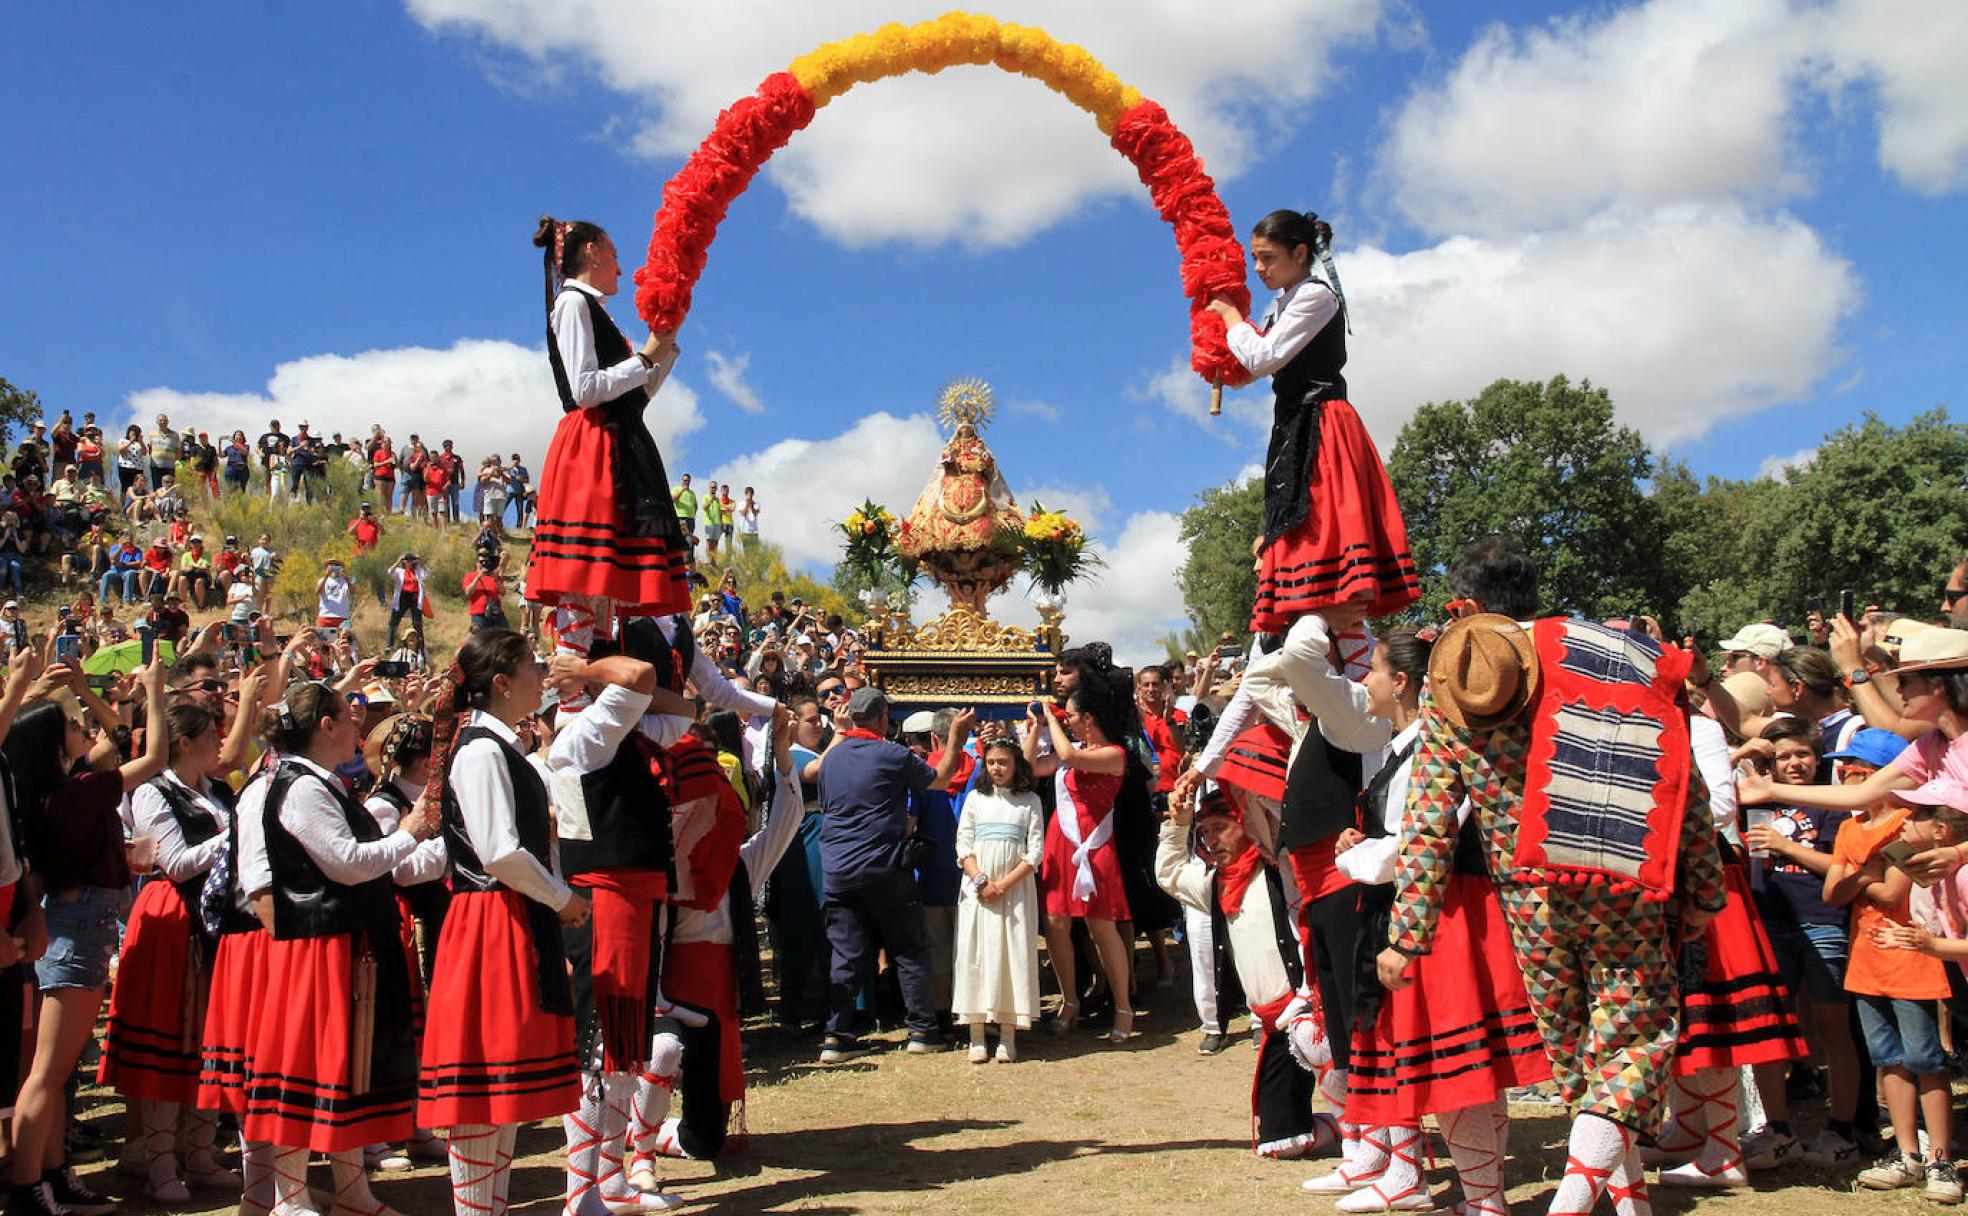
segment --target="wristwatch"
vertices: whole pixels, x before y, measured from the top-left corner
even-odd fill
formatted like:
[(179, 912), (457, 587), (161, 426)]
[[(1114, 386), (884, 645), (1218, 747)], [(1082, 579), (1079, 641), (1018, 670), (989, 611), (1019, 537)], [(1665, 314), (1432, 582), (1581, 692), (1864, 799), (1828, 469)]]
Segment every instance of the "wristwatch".
[(989, 879), (980, 872), (972, 878), (973, 891), (980, 892), (989, 884)]
[(1870, 671), (1864, 667), (1860, 667), (1849, 672), (1845, 682), (1848, 687), (1869, 683), (1872, 677)]

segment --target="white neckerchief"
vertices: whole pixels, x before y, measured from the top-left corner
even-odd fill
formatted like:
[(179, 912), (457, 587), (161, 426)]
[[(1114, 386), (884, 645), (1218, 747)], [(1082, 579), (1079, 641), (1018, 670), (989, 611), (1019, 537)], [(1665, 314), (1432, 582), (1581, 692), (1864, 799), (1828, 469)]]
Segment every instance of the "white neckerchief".
[(1056, 803), (1062, 832), (1074, 847), (1072, 858), (1076, 869), (1073, 890), (1075, 898), (1084, 901), (1091, 899), (1097, 889), (1090, 861), (1092, 852), (1109, 842), (1113, 834), (1113, 813), (1112, 809), (1101, 819), (1092, 833), (1083, 840), (1079, 820), (1079, 806), (1072, 794), (1067, 780), (1069, 769), (1063, 763), (1056, 774)]

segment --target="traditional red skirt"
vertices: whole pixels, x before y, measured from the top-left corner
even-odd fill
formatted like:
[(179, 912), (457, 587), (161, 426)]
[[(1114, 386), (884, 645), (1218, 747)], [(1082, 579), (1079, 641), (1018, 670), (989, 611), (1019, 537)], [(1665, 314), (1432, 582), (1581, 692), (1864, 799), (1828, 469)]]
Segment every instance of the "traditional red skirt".
[(551, 605), (565, 596), (610, 597), (625, 616), (660, 615), (689, 611), (693, 605), (686, 579), (687, 551), (669, 538), (629, 536), (624, 513), (617, 505), (613, 474), (616, 443), (599, 410), (579, 409), (564, 414), (551, 442), (540, 479), (533, 544), (526, 579), (527, 597)]
[(742, 1101), (745, 1093), (736, 972), (730, 944), (704, 941), (673, 944), (665, 959), (663, 974), (664, 994), (673, 1000), (717, 1014), (720, 1035), (719, 1098), (729, 1105)]
[(651, 1037), (649, 995), (657, 904), (667, 895), (667, 875), (660, 871), (625, 868), (589, 872), (570, 880), (591, 898), (591, 974), (597, 1033), (603, 1052), (603, 1069), (610, 1072), (639, 1071), (647, 1062)]
[(97, 1082), (111, 1086), (127, 1098), (184, 1103), (195, 1103), (199, 1086), (204, 1025), (199, 1013), (206, 999), (208, 977), (200, 974), (192, 944), (192, 921), (174, 884), (155, 878), (144, 885), (129, 914), (108, 1013), (107, 1029)]
[(1262, 549), (1251, 628), (1260, 633), (1283, 633), (1298, 616), (1339, 604), (1363, 600), (1371, 617), (1392, 615), (1421, 598), (1418, 576), (1408, 545), (1404, 520), (1374, 443), (1349, 402), (1334, 400), (1324, 402), (1318, 450), (1310, 480), (1310, 508), (1305, 519)]
[(1702, 985), (1682, 993), (1683, 1026), (1672, 1070), (1678, 1076), (1710, 1068), (1728, 1068), (1806, 1058), (1809, 1051), (1788, 998), (1767, 934), (1756, 911), (1743, 863), (1732, 861), (1723, 865), (1727, 900), (1724, 910), (1704, 930), (1708, 964)]
[(528, 931), (523, 896), (511, 891), (455, 892), (445, 917), (431, 979), (429, 1007), (443, 1012), (427, 1026), (421, 1051), (420, 1118), (427, 1127), (529, 1122), (574, 1111), (581, 1099), (572, 1018), (548, 1013), (541, 1007), (538, 962)]
[(421, 1040), (425, 1022), (425, 980), (422, 974), (417, 938), (417, 922), (407, 896), (400, 889), (395, 896), (399, 919), (399, 937), (402, 945), (409, 982), (409, 990), (415, 1034)]
[(1377, 1017), (1370, 1026), (1357, 1026), (1352, 1039), (1347, 1118), (1356, 1123), (1381, 1126), (1416, 1126), (1421, 1116), (1486, 1103), (1510, 1088), (1548, 1081), (1552, 1074), (1492, 882), (1484, 876), (1456, 874), (1449, 881), (1431, 953), (1414, 958), (1409, 974), (1413, 982), (1399, 991), (1383, 994)]
[(264, 980), (265, 954), (272, 937), (263, 927), (219, 938), (204, 1025), (203, 1048), (197, 1090), (197, 1103), (201, 1108), (226, 1110), (243, 1115), (245, 1108), (245, 1078), (251, 1028), (263, 995), (267, 990)]
[[(395, 957), (395, 934), (342, 934), (292, 940), (269, 939), (263, 964), (267, 999), (260, 1003), (249, 1034), (242, 1136), (248, 1140), (329, 1153), (409, 1137), (414, 1130), (415, 1058), (402, 960)], [(376, 980), (372, 1030), (366, 1044), (358, 1044), (357, 987), (358, 941), (373, 949)], [(369, 1055), (367, 1083), (361, 1081), (358, 1053)]]

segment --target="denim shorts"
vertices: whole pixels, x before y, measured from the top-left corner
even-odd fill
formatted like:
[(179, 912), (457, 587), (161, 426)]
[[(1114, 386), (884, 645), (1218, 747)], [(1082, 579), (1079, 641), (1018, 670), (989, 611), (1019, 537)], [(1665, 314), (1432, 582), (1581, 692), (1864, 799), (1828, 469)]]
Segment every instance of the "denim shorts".
[(35, 964), (38, 985), (43, 991), (62, 988), (98, 989), (108, 982), (110, 965), (118, 950), (122, 917), (130, 905), (128, 890), (85, 887), (77, 889), (72, 899), (44, 898), (44, 907), (49, 942), (46, 954)]
[(1804, 994), (1814, 1003), (1845, 1004), (1850, 998), (1844, 988), (1844, 976), (1847, 959), (1847, 931), (1844, 926), (1811, 924), (1799, 925), (1768, 925), (1767, 933), (1783, 984), (1793, 995)]
[(1873, 1066), (1879, 1067), (1902, 1067), (1915, 1075), (1938, 1075), (1945, 1073), (1946, 1065), (1939, 1038), (1936, 1006), (1933, 1000), (1908, 1000), (1854, 993), (1861, 1025)]

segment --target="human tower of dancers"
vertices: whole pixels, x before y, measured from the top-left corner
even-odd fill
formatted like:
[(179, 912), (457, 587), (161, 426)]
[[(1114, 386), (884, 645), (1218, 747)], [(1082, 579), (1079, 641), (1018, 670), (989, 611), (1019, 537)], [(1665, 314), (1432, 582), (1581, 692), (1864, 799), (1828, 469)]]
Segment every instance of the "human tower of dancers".
[[(182, 1202), (193, 1186), (240, 1186), (245, 1212), (387, 1216), (368, 1183), (363, 1150), (392, 1145), (446, 1158), (458, 1214), (503, 1214), (519, 1125), (562, 1118), (569, 1216), (667, 1208), (655, 1166), (663, 1155), (715, 1158), (744, 1127), (735, 942), (752, 927), (751, 876), (769, 873), (802, 812), (786, 709), (728, 683), (693, 645), (686, 546), (642, 411), (678, 359), (669, 334), (632, 348), (603, 307), (621, 273), (606, 232), (547, 219), (535, 234), (546, 268), (550, 361), (564, 412), (544, 466), (527, 594), (552, 608), (556, 655), (543, 665), (519, 633), (484, 629), (457, 653), (435, 714), (392, 716), (359, 740), (346, 698), (318, 681), (266, 687), (252, 676), (231, 731), (196, 679), (167, 707), (160, 672), (148, 673), (147, 750), (84, 791), (59, 784), (87, 743), (21, 709), (34, 659), (17, 659), (0, 706), (16, 768), (12, 805), (109, 816), (126, 790), (166, 880), (147, 883), (129, 916), (102, 1074), (133, 1101), (128, 1155), (160, 1203)], [(1318, 217), (1277, 211), (1255, 227), (1250, 251), (1276, 302), (1258, 327), (1219, 300), (1235, 355), (1276, 389), (1253, 627), (1264, 644), (1195, 764), (1175, 785), (1154, 868), (1165, 889), (1212, 921), (1220, 966), (1234, 971), (1262, 1032), (1253, 1097), (1256, 1151), (1272, 1158), (1339, 1152), (1337, 1167), (1304, 1183), (1348, 1212), (1427, 1209), (1421, 1119), (1438, 1119), (1471, 1216), (1503, 1216), (1509, 1089), (1550, 1081), (1576, 1112), (1551, 1212), (1581, 1215), (1607, 1194), (1623, 1216), (1648, 1211), (1640, 1138), (1687, 1158), (1662, 1180), (1709, 1187), (1741, 1183), (1733, 1072), (1803, 1055), (1738, 864), (1725, 865), (1692, 744), (1685, 690), (1715, 684), (1700, 655), (1629, 631), (1542, 614), (1532, 563), (1505, 541), (1479, 541), (1450, 570), (1454, 620), (1439, 638), (1405, 631), (1374, 641), (1364, 625), (1419, 598), (1404, 525), (1375, 448), (1346, 398), (1344, 309)], [(20, 1103), (10, 1212), (113, 1211), (64, 1167), (59, 1086), (95, 1016), (55, 999)], [(708, 704), (772, 720), (778, 779), (765, 829), (745, 840), (745, 814), (713, 754), (692, 736), (687, 684)], [(49, 925), (86, 944), (103, 876), (81, 872), (47, 899)], [(380, 782), (366, 805), (350, 797), (334, 771), (360, 746)], [(236, 1175), (215, 1154), (215, 1113), (237, 1116), (244, 1153)], [(448, 896), (434, 950), (419, 952), (416, 925), (440, 890)], [(332, 1164), (326, 1205), (307, 1179), (313, 1153)], [(0, 877), (21, 878), (11, 837), (0, 831)], [(1691, 944), (1707, 946), (1701, 968), (1677, 968)], [(251, 773), (236, 799), (225, 774)]]

